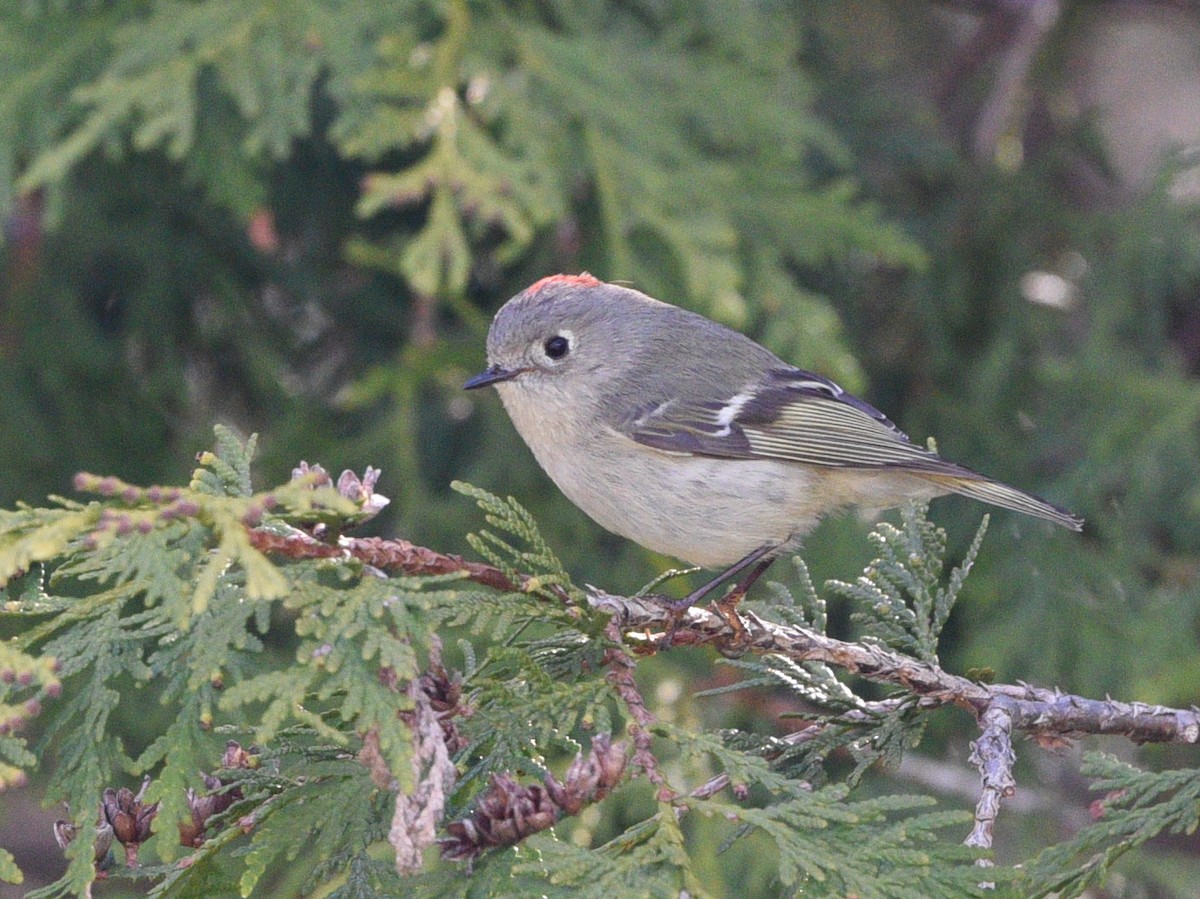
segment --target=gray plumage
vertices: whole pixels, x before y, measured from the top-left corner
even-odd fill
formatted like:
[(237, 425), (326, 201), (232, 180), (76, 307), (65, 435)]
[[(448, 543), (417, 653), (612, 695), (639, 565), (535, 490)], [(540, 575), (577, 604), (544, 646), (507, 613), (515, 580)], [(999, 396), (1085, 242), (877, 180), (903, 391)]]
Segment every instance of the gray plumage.
[(823, 377), (795, 368), (745, 336), (700, 316), (624, 287), (603, 283), (591, 277), (558, 275), (543, 279), (509, 301), (495, 316), (488, 338), (488, 370), (467, 382), (467, 388), (494, 384), (515, 426), (547, 473), (572, 501), (604, 527), (656, 551), (704, 566), (729, 565), (764, 545), (793, 549), (824, 514), (849, 505), (874, 510), (954, 492), (1080, 530), (1081, 520), (1057, 506), (947, 460), (914, 443), (878, 411)]

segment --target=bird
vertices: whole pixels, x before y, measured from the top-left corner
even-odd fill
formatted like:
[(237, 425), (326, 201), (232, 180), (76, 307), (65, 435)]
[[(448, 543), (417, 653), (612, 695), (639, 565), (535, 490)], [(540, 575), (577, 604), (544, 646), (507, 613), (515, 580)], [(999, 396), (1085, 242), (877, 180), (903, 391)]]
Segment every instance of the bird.
[(872, 512), (953, 493), (1046, 520), (1078, 532), (1084, 521), (1065, 509), (947, 459), (913, 441), (881, 412), (823, 376), (791, 365), (745, 335), (700, 315), (586, 273), (552, 275), (538, 280), (504, 304), (494, 316), (487, 338), (487, 368), (462, 385), (470, 390), (494, 386), (516, 430), (550, 478), (571, 501), (602, 527), (653, 551), (721, 573), (673, 605), (684, 609), (741, 575), (722, 603), (736, 603), (777, 557), (794, 551), (823, 517), (849, 506)]

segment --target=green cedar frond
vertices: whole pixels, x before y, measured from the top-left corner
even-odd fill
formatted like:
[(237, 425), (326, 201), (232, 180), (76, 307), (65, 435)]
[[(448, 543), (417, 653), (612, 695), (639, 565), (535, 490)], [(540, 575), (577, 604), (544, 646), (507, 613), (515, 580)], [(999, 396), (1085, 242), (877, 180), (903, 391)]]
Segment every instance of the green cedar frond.
[(201, 453), (199, 459), (201, 466), (194, 471), (190, 488), (216, 496), (234, 496), (249, 497), (252, 492), (250, 466), (256, 449), (257, 435), (251, 435), (244, 446), (228, 426), (216, 425), (214, 431), (217, 446), (215, 451)]
[(547, 770), (546, 756), (555, 753), (573, 755), (583, 748), (572, 735), (584, 727), (591, 732), (612, 732), (620, 729), (614, 726), (611, 690), (601, 676), (574, 681), (560, 681), (536, 676), (536, 668), (523, 668), (534, 680), (530, 682), (517, 677), (484, 683), (476, 696), (477, 710), (461, 727), (469, 743), (461, 754), (464, 759), (476, 759), (460, 776), (460, 789), (469, 790), (486, 781), (488, 774), (514, 770)]
[[(961, 827), (971, 818), (966, 812), (911, 813), (932, 803), (927, 797), (889, 796), (853, 802), (847, 801), (845, 787), (836, 786), (797, 795), (762, 808), (739, 807), (713, 798), (696, 806), (703, 814), (717, 814), (747, 826), (743, 839), (759, 832), (771, 840), (780, 857), (779, 878), (784, 887), (799, 895), (840, 897), (852, 894), (867, 899), (925, 899), (930, 895), (989, 896), (980, 883), (980, 870), (974, 863), (979, 855), (966, 847), (945, 843), (937, 834), (946, 827)], [(990, 880), (1011, 879), (1012, 871), (988, 868)]]
[(467, 536), (471, 546), (492, 564), (500, 568), (515, 582), (519, 582), (522, 575), (530, 575), (534, 585), (526, 588), (528, 592), (551, 586), (563, 587), (576, 601), (582, 601), (583, 593), (572, 584), (568, 573), (540, 532), (531, 514), (512, 497), (503, 500), (489, 492), (460, 481), (453, 481), (451, 485), (452, 489), (475, 500), (490, 526), (515, 539), (524, 549), (511, 544), (498, 534), (486, 530)]
[(879, 555), (855, 582), (830, 581), (826, 587), (858, 604), (859, 608), (851, 617), (865, 626), (868, 636), (902, 652), (936, 663), (938, 638), (980, 547), (989, 520), (985, 515), (963, 561), (952, 573), (947, 586), (941, 583), (946, 547), (946, 532), (932, 524), (927, 517), (928, 504), (910, 504), (902, 510), (902, 528), (879, 522), (869, 539)]
[(80, 555), (56, 569), (51, 583), (64, 583), (67, 579), (94, 580), (100, 585), (113, 584), (129, 596), (141, 594), (147, 606), (164, 605), (164, 615), (185, 618), (191, 611), (184, 606), (191, 597), (187, 591), (182, 590), (178, 574), (204, 548), (197, 531), (180, 522), (170, 522), (148, 534), (132, 533), (120, 540), (114, 540), (98, 546), (93, 553)]
[[(189, 866), (172, 868), (151, 895), (200, 897), (216, 883), (236, 881), (232, 892), (249, 894), (272, 865), (287, 863), (296, 883), (309, 883), (306, 892), (338, 875), (330, 860), (354, 854), (387, 835), (383, 824), (390, 812), (389, 801), (370, 780), (365, 768), (344, 752), (330, 751), (312, 742), (313, 733), (293, 730), (294, 740), (280, 740), (272, 752), (261, 757), (257, 768), (222, 773), (235, 783), (246, 798), (232, 806), (226, 814), (233, 824), (196, 850)], [(255, 821), (247, 843), (235, 821), (249, 812)], [(234, 853), (227, 851), (232, 841), (243, 843)]]
[[(736, 683), (697, 694), (702, 696), (781, 685), (801, 700), (805, 711), (797, 714), (811, 724), (803, 739), (771, 747), (775, 768), (795, 778), (821, 783), (826, 779), (825, 763), (834, 752), (846, 750), (856, 763), (844, 780), (853, 786), (875, 763), (897, 764), (905, 751), (919, 745), (927, 719), (917, 711), (916, 702), (870, 703), (859, 697), (833, 668), (825, 663), (770, 656), (723, 661), (750, 674)], [(925, 652), (936, 661), (936, 641), (980, 547), (987, 519), (982, 524), (963, 561), (942, 585), (945, 533), (928, 522), (923, 505), (905, 509), (902, 529), (881, 523), (870, 537), (879, 554), (854, 585), (830, 580), (828, 588), (869, 606), (872, 613), (855, 612), (853, 618), (866, 624), (869, 634), (913, 653)], [(816, 591), (802, 561), (796, 560), (800, 601), (782, 584), (770, 583), (767, 601), (758, 601), (771, 616), (794, 626), (823, 633), (827, 622), (826, 604)]]
[(364, 850), (351, 853), (347, 852), (339, 853), (315, 869), (309, 881), (319, 883), (325, 881), (336, 882), (341, 879), (341, 885), (327, 895), (326, 899), (377, 899), (381, 896), (406, 894), (406, 885), (397, 873), (393, 864), (381, 859), (373, 858)]
[[(0, 772), (13, 772), (42, 758), (55, 758), (54, 798), (70, 802), (78, 835), (67, 851), (72, 866), (54, 889), (77, 895), (91, 881), (96, 802), (105, 788), (120, 786), (124, 774), (156, 773), (146, 801), (161, 801), (157, 829), (168, 833), (189, 816), (186, 789), (204, 790), (199, 773), (213, 768), (222, 753), (213, 725), (235, 724), (256, 734), (264, 746), (283, 742), (298, 721), (350, 758), (362, 732), (376, 732), (385, 762), (402, 785), (411, 777), (411, 737), (399, 714), (409, 703), (400, 686), (419, 674), (418, 653), (426, 651), (430, 624), (463, 605), (457, 576), (383, 579), (351, 560), (301, 561), (277, 567), (250, 544), (248, 520), (267, 528), (287, 528), (291, 520), (358, 514), (357, 506), (332, 492), (291, 484), (262, 495), (251, 494), (248, 478), (251, 447), (242, 448), (227, 431), (218, 435), (218, 452), (202, 459), (210, 477), (196, 476), (194, 488), (137, 488), (112, 479), (81, 476), (77, 486), (100, 494), (101, 500), (79, 508), (17, 511), (0, 518), (0, 539), (20, 560), (55, 552), (45, 565), (13, 577), (5, 589), (5, 614), (42, 616), (12, 644), (0, 644), (0, 668), (14, 673), (0, 679), (0, 711), (10, 696), (41, 696), (49, 711), (34, 753), (25, 749), (23, 738), (0, 734)], [(166, 726), (135, 759), (125, 754), (110, 721), (115, 713), (157, 698), (166, 708)], [(271, 602), (287, 609), (299, 664), (263, 651), (262, 636), (272, 629)], [(210, 885), (221, 880), (202, 864), (186, 877)], [(206, 841), (202, 854), (220, 856), (226, 830)], [(360, 764), (347, 763), (372, 795), (379, 793)], [(561, 654), (542, 647), (535, 655), (561, 666)], [(158, 852), (164, 860), (180, 852), (166, 844)], [(245, 884), (254, 881), (257, 869), (247, 869)], [(250, 856), (266, 860), (274, 850)], [(316, 775), (311, 765), (300, 779)]]
[[(147, 794), (147, 801), (159, 801), (158, 830), (170, 834), (178, 823), (188, 820), (187, 789), (202, 789), (199, 772), (212, 768), (212, 759), (219, 758), (224, 742), (202, 725), (207, 711), (210, 718), (214, 691), (210, 684), (203, 689), (185, 694), (178, 706), (179, 713), (137, 759), (132, 767), (139, 771), (150, 771), (162, 766)], [(184, 851), (167, 839), (158, 846), (159, 856), (166, 862), (172, 861)]]
[(478, 660), (473, 645), (468, 641), (464, 639), (459, 639), (456, 644), (463, 656), (463, 677), (470, 678), (475, 675), (478, 670)]
[[(826, 779), (825, 763), (836, 751), (845, 751), (855, 760), (855, 767), (842, 778), (853, 786), (875, 763), (898, 764), (904, 751), (914, 748), (920, 743), (928, 717), (919, 713), (915, 699), (908, 697), (889, 703), (868, 702), (857, 695), (823, 663), (799, 662), (780, 656), (768, 656), (757, 660), (725, 660), (727, 664), (749, 671), (754, 675), (727, 689), (783, 685), (800, 699), (805, 710), (789, 716), (805, 720), (806, 728), (802, 738), (792, 743), (773, 741), (770, 746), (775, 768), (791, 778), (822, 783)], [(713, 690), (699, 695), (710, 695), (727, 691)]]
[(1028, 864), (1021, 885), (1027, 895), (1041, 896), (1052, 893), (1066, 899), (1081, 896), (1098, 886), (1114, 863), (1126, 852), (1161, 834), (1192, 835), (1200, 824), (1200, 776), (1193, 768), (1155, 772), (1144, 771), (1105, 753), (1088, 753), (1084, 758), (1082, 774), (1093, 779), (1090, 789), (1106, 794), (1096, 807), (1102, 812), (1096, 821), (1083, 829), (1072, 839), (1045, 849)]
[(215, 0), (202, 4), (166, 3), (141, 16), (128, 16), (125, 25), (104, 32), (107, 69), (104, 76), (77, 88), (74, 96), (86, 112), (64, 139), (38, 159), (25, 174), (23, 185), (27, 189), (61, 179), (79, 160), (98, 147), (121, 146), (126, 135), (138, 151), (161, 147), (176, 160), (192, 151), (205, 130), (200, 94), (203, 80), (210, 77), (237, 108), (242, 122), (229, 126), (235, 140), (226, 139), (228, 156), (286, 156), (294, 139), (309, 133), (312, 92), (324, 71), (338, 72), (327, 87), (341, 96), (369, 58), (364, 52), (359, 28), (369, 28), (362, 13), (354, 17), (335, 17), (324, 4), (298, 4), (283, 8), (267, 4)]
[(697, 896), (711, 895), (695, 876), (686, 848), (686, 842), (673, 806), (661, 803), (655, 815), (634, 825), (597, 850), (590, 851), (540, 834), (529, 841), (538, 854), (535, 859), (514, 866), (517, 873), (539, 874), (552, 885), (572, 887), (572, 895), (601, 899), (614, 896), (678, 897), (682, 890)]
[(675, 578), (687, 576), (704, 570), (698, 567), (688, 567), (690, 568), (678, 569), (673, 568), (665, 570), (657, 575), (637, 590), (634, 595), (640, 597), (652, 594), (660, 585)]
[(11, 578), (24, 574), (33, 564), (57, 558), (76, 540), (92, 530), (100, 519), (101, 508), (97, 503), (81, 509), (24, 509), (0, 511), (0, 584), (6, 583)]
[(271, 800), (270, 826), (257, 828), (243, 857), (245, 866), (239, 881), (239, 890), (248, 896), (270, 865), (278, 861), (287, 862), (295, 874), (302, 874), (333, 855), (357, 833), (359, 839), (373, 828), (378, 815), (377, 790), (363, 767), (351, 759), (334, 765), (337, 771), (318, 778), (307, 773), (304, 782), (294, 784)]
[[(37, 759), (27, 748), (23, 739), (6, 734), (0, 738), (0, 786), (6, 788), (17, 785), (23, 781), (22, 770), (35, 767)], [(0, 705), (0, 714), (9, 719), (15, 710), (12, 706)]]
[(789, 778), (773, 769), (767, 761), (759, 755), (734, 748), (729, 742), (714, 734), (689, 732), (671, 725), (661, 724), (656, 731), (679, 746), (684, 758), (695, 760), (705, 757), (712, 757), (721, 772), (728, 775), (732, 786), (736, 788), (755, 786), (763, 787), (775, 796), (790, 795), (809, 791), (810, 786), (801, 780)]
[[(81, 895), (77, 886), (73, 885), (69, 878), (70, 870), (68, 874), (59, 880), (39, 889), (30, 891), (24, 895), (23, 899), (67, 899)], [(82, 830), (76, 837), (77, 841), (84, 839), (90, 834)], [(68, 855), (72, 848), (68, 847)]]
[(773, 581), (767, 583), (754, 600), (747, 603), (748, 608), (762, 607), (767, 614), (783, 623), (824, 634), (829, 620), (825, 600), (819, 595), (806, 565), (800, 557), (793, 557), (792, 562), (799, 591), (798, 599), (784, 584)]
[(61, 682), (57, 675), (55, 659), (48, 657), (35, 658), (7, 642), (0, 642), (0, 790), (20, 784), (24, 780), (22, 770), (32, 768), (38, 759), (27, 750), (25, 738), (14, 735), (30, 716), (30, 702), (41, 706), (51, 700), (61, 688)]
[(231, 712), (250, 705), (265, 705), (256, 716), (259, 722), (255, 732), (256, 741), (265, 743), (272, 739), (285, 724), (297, 720), (311, 727), (325, 739), (344, 742), (347, 738), (336, 729), (326, 724), (320, 715), (308, 709), (305, 703), (318, 676), (313, 668), (306, 666), (296, 670), (268, 671), (233, 685), (223, 693), (218, 707), (225, 712)]
[[(970, 816), (962, 812), (915, 812), (931, 802), (923, 797), (897, 796), (854, 802), (847, 801), (843, 787), (800, 793), (760, 809), (717, 800), (688, 800), (694, 812), (717, 820), (741, 839), (771, 846), (779, 859), (780, 894), (825, 897), (861, 896), (868, 899), (927, 899), (933, 895), (987, 897), (975, 851), (942, 840), (939, 832), (949, 827), (962, 827)], [(608, 896), (677, 896), (683, 889), (696, 896), (712, 895), (698, 880), (673, 808), (669, 805), (594, 851), (541, 835), (527, 841), (538, 855), (515, 866), (516, 872), (539, 875), (554, 885), (572, 887), (572, 895), (601, 898)], [(1006, 882), (1014, 877), (1011, 869), (989, 868), (987, 877), (994, 882)]]
[(40, 759), (53, 749), (57, 759), (52, 798), (89, 811), (74, 823), (80, 828), (75, 841), (66, 849), (70, 863), (63, 881), (72, 892), (79, 894), (94, 877), (92, 844), (95, 836), (95, 817), (92, 813), (103, 790), (110, 785), (116, 773), (133, 767), (107, 723), (123, 697), (117, 687), (129, 669), (144, 680), (148, 669), (140, 663), (138, 639), (115, 607), (107, 604), (99, 614), (68, 629), (45, 646), (45, 653), (60, 660), (65, 693), (60, 707), (55, 710), (34, 750)]
[(195, 588), (191, 600), (191, 614), (200, 614), (206, 609), (216, 592), (219, 581), (233, 564), (240, 566), (244, 574), (246, 597), (251, 600), (272, 600), (285, 596), (289, 586), (286, 577), (259, 551), (251, 543), (243, 520), (244, 512), (239, 514), (241, 503), (231, 504), (217, 500), (208, 505), (207, 510), (211, 516), (212, 529), (217, 540), (216, 545), (201, 562), (196, 573)]
[[(405, 878), (393, 894), (418, 899), (475, 899), (479, 897), (536, 896), (548, 899), (570, 899), (579, 893), (574, 887), (551, 885), (537, 867), (536, 860), (542, 855), (538, 836), (520, 846), (516, 851), (492, 853), (481, 858), (469, 869), (451, 869), (441, 866)], [(551, 836), (546, 842), (556, 843)]]
[[(268, 202), (262, 163), (287, 157), (317, 130), (339, 158), (389, 166), (365, 178), (358, 213), (365, 218), (403, 205), (413, 209), (390, 241), (351, 240), (352, 259), (399, 276), (417, 293), (451, 305), (465, 321), (482, 324), (478, 308), (464, 300), (468, 275), (483, 253), (504, 266), (529, 259), (544, 234), (577, 204), (580, 177), (592, 184), (612, 272), (738, 325), (761, 308), (769, 342), (782, 353), (793, 340), (806, 347), (813, 365), (856, 388), (863, 380), (827, 300), (798, 288), (792, 268), (861, 253), (892, 263), (920, 268), (926, 254), (844, 175), (853, 158), (837, 133), (815, 110), (815, 91), (794, 56), (805, 39), (802, 28), (754, 7), (741, 7), (734, 26), (708, 3), (643, 14), (601, 6), (589, 11), (450, 2), (344, 6), (313, 0), (289, 4), (208, 0), (203, 4), (164, 3), (146, 12), (133, 3), (71, 15), (53, 7), (0, 14), (0, 78), (10, 88), (0, 103), (0, 215), (17, 194), (64, 184), (91, 154), (164, 153), (217, 204), (243, 222)], [(316, 130), (313, 103), (318, 99), (330, 110), (328, 125)]]

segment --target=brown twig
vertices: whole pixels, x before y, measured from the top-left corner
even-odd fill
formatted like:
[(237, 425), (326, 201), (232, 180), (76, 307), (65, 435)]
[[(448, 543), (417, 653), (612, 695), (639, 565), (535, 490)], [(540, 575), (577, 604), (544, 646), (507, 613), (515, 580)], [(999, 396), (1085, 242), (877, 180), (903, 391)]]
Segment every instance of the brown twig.
[(1024, 86), (1025, 78), (1037, 54), (1061, 14), (1061, 0), (1028, 0), (1020, 5), (1020, 18), (1011, 41), (1002, 55), (990, 94), (980, 113), (974, 129), (973, 150), (977, 159), (990, 159)]
[(986, 98), (971, 121), (970, 148), (975, 159), (989, 161), (1026, 88), (1026, 78), (1040, 50), (1061, 15), (1063, 0), (997, 0), (949, 3), (943, 0), (944, 5), (967, 9), (982, 18), (973, 34), (954, 52), (935, 92), (937, 102), (949, 116), (952, 102), (960, 92), (962, 82), (991, 67), (995, 69)]
[(623, 638), (614, 619), (608, 626), (605, 633), (615, 644), (606, 651), (605, 662), (608, 668), (606, 678), (623, 702), (634, 720), (628, 727), (634, 746), (633, 762), (641, 768), (660, 791), (660, 801), (672, 798), (665, 793), (665, 780), (658, 770), (657, 761), (651, 750), (651, 730), (656, 722), (654, 715), (650, 712), (633, 677), (635, 662), (629, 654), (618, 647)]
[(352, 558), (382, 570), (418, 575), (444, 574), (462, 572), (472, 581), (497, 590), (510, 591), (521, 589), (503, 571), (490, 565), (468, 561), (457, 555), (443, 554), (401, 539), (365, 538), (342, 538), (337, 545), (324, 542), (298, 531), (286, 535), (262, 528), (251, 528), (249, 534), (252, 545), (261, 552), (297, 560), (321, 558)]
[[(814, 631), (769, 622), (747, 611), (741, 614), (750, 641), (737, 647), (756, 654), (778, 654), (796, 661), (821, 661), (868, 679), (900, 687), (919, 697), (922, 706), (956, 705), (968, 709), (978, 717), (1002, 697), (1017, 730), (1052, 735), (1103, 734), (1122, 735), (1137, 743), (1154, 742), (1200, 743), (1200, 709), (1184, 710), (1111, 700), (1094, 700), (1027, 685), (983, 684), (945, 671), (939, 667), (878, 646), (842, 641)], [(617, 615), (623, 632), (635, 642), (650, 643), (650, 633), (669, 626), (671, 611), (647, 599), (598, 594), (589, 598), (593, 606)], [(677, 625), (675, 642), (731, 650), (734, 634), (717, 615), (700, 608), (688, 609)]]

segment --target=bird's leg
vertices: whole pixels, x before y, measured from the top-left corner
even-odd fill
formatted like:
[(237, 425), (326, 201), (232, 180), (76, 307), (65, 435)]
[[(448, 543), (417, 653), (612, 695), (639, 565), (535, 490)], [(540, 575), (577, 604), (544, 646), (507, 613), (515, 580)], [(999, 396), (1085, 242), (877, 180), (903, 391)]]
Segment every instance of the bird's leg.
[(733, 589), (713, 602), (712, 606), (714, 610), (733, 631), (734, 645), (743, 648), (749, 641), (749, 636), (741, 619), (737, 612), (737, 606), (750, 588), (770, 566), (774, 560), (774, 555), (760, 560), (744, 578), (735, 585)]
[(753, 551), (705, 584), (680, 600), (667, 600), (671, 616), (660, 648), (667, 648), (672, 644), (675, 631), (686, 610), (704, 598), (715, 589), (749, 568), (749, 572), (726, 597), (714, 603), (714, 608), (735, 633), (735, 638), (745, 638), (746, 631), (736, 613), (736, 607), (749, 588), (767, 569), (774, 560), (773, 552), (778, 548), (773, 544), (767, 544)]
[(716, 588), (757, 563), (761, 563), (739, 585), (742, 595), (766, 569), (773, 560), (773, 556), (766, 558), (777, 549), (777, 544), (766, 544), (754, 550), (708, 582), (682, 599), (670, 601), (670, 607), (685, 609), (697, 603)]

